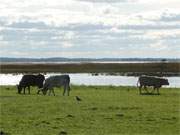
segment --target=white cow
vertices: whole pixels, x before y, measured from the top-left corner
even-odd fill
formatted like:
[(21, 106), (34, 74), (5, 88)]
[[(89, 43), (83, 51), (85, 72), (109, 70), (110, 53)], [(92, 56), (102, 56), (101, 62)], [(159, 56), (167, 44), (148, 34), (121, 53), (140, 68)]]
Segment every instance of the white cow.
[(45, 96), (47, 92), (49, 89), (49, 95), (50, 95), (52, 91), (55, 97), (54, 88), (55, 87), (59, 87), (63, 86), (64, 87), (63, 96), (65, 95), (65, 94), (67, 90), (67, 94), (69, 97), (70, 85), (70, 79), (69, 75), (55, 75), (57, 76), (53, 76), (49, 77), (46, 79), (42, 89), (41, 89), (38, 91), (38, 95), (41, 90)]

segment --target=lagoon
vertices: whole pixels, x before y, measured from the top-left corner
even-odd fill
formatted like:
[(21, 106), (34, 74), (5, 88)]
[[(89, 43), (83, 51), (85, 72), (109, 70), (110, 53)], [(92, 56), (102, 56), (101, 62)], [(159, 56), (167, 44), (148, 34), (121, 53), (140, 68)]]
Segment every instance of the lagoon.
[[(128, 76), (112, 75), (100, 74), (96, 75), (85, 73), (71, 73), (70, 75), (69, 73), (71, 80), (71, 84), (76, 85), (104, 85), (121, 86), (137, 86), (137, 82), (138, 78), (137, 76)], [(0, 74), (0, 85), (14, 85), (18, 84), (21, 79), (23, 75), (24, 74)], [(170, 85), (168, 86), (164, 86), (167, 87), (180, 88), (180, 77), (166, 77), (169, 81)], [(50, 76), (56, 75), (60, 75), (63, 73), (47, 73), (46, 75), (45, 73), (45, 78), (49, 77)]]

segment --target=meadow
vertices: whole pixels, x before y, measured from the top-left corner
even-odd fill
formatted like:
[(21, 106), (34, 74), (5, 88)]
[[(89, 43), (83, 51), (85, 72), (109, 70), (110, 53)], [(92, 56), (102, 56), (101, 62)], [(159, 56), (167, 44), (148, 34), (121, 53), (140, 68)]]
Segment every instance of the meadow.
[[(137, 87), (107, 86), (71, 86), (72, 90), (69, 97), (67, 96), (62, 96), (62, 89), (55, 89), (56, 96), (45, 96), (36, 94), (37, 90), (37, 87), (32, 88), (30, 95), (17, 94), (16, 86), (0, 86), (0, 123), (1, 127), (0, 128), (1, 132), (11, 135), (180, 135), (180, 89), (176, 88), (160, 88), (160, 95), (139, 95)], [(74, 96), (79, 96), (83, 101), (77, 101)]]

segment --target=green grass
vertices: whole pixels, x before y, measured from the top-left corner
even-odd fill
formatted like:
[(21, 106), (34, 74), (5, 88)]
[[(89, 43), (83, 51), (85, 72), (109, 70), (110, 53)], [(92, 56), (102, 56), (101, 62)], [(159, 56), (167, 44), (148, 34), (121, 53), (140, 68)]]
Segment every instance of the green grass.
[[(0, 130), (11, 135), (58, 135), (62, 134), (75, 135), (180, 135), (180, 89), (170, 88), (164, 88), (160, 90), (161, 95), (139, 95), (137, 88), (133, 87), (96, 86), (72, 86), (72, 90), (69, 97), (67, 96), (62, 97), (62, 90), (55, 89), (56, 96), (45, 96), (36, 94), (37, 90), (33, 88), (30, 95), (17, 94), (16, 87), (14, 86), (1, 86), (0, 91), (0, 108), (1, 112), (0, 117)], [(83, 101), (78, 102), (74, 99), (77, 94)]]

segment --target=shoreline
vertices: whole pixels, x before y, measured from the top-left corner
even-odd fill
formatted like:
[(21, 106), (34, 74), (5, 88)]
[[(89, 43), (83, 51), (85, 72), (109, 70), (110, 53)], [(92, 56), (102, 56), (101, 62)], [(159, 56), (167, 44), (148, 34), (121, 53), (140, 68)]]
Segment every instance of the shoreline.
[[(72, 84), (69, 86), (74, 87), (102, 87), (117, 88), (130, 88), (139, 90), (137, 86), (130, 86), (116, 85), (89, 85), (79, 84), (81, 85), (76, 84)], [(163, 86), (159, 89), (179, 89), (180, 87), (171, 87), (173, 86), (169, 87), (167, 86)], [(8, 87), (16, 87), (16, 85), (0, 85), (0, 88), (7, 87), (7, 90), (10, 89)], [(150, 86), (149, 89), (151, 89)], [(35, 86), (30, 86), (33, 87)]]
[(165, 76), (180, 76), (180, 63), (172, 62), (170, 63), (55, 63), (51, 64), (45, 63), (19, 63), (21, 64), (13, 63), (1, 63), (0, 66), (0, 73), (90, 73), (94, 74), (94, 75), (103, 73), (111, 75), (116, 75), (134, 76), (138, 76), (142, 74), (150, 75)]

